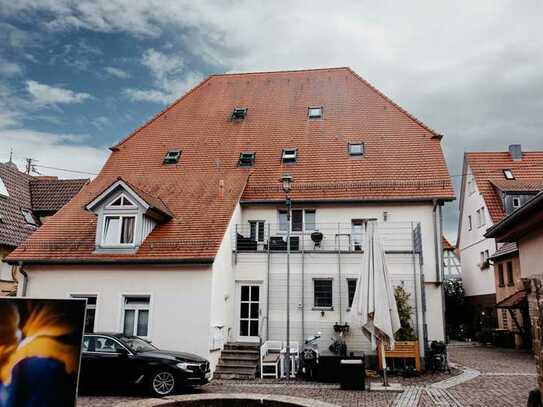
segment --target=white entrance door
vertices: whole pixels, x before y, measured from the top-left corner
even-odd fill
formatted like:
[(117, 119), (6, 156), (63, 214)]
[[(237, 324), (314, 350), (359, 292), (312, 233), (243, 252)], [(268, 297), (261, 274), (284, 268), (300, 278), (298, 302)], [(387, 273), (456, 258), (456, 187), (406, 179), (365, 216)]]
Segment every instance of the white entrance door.
[(259, 332), (261, 292), (261, 286), (258, 284), (240, 283), (238, 293), (239, 302), (238, 323), (238, 340), (251, 342), (254, 341), (258, 341)]

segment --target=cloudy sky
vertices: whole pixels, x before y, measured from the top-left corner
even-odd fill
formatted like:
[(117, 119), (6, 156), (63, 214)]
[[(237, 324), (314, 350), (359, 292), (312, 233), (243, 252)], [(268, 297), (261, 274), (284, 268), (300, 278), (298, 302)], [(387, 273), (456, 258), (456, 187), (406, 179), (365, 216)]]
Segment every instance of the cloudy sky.
[[(96, 173), (108, 155), (107, 147), (113, 144), (210, 73), (343, 66), (349, 66), (428, 125), (444, 135), (443, 144), (451, 174), (457, 184), (464, 150), (505, 150), (510, 143), (521, 143), (524, 149), (543, 149), (543, 2), (539, 1), (419, 1), (298, 1), (262, 1), (106, 0), (0, 0), (0, 161), (7, 161), (11, 148), (18, 165), (27, 157), (36, 158), (39, 172), (67, 177), (79, 175), (49, 168), (61, 168)], [(445, 213), (449, 238), (455, 238), (456, 206), (450, 204)]]

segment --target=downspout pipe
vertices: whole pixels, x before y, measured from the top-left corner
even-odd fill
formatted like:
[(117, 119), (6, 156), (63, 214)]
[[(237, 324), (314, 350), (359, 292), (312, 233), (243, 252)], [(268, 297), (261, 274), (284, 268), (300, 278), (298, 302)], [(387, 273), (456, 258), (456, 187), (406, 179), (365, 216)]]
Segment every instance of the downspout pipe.
[(19, 271), (20, 273), (23, 277), (22, 287), (21, 294), (22, 297), (26, 297), (28, 284), (29, 279), (28, 275), (24, 269), (23, 268), (23, 262), (19, 262)]
[(436, 284), (441, 283), (441, 272), (440, 274), (441, 268), (440, 261), (441, 257), (439, 253), (440, 243), (440, 237), (438, 233), (438, 222), (437, 218), (438, 214), (437, 215), (438, 209), (438, 201), (433, 199), (433, 218), (434, 240), (435, 257), (436, 277)]

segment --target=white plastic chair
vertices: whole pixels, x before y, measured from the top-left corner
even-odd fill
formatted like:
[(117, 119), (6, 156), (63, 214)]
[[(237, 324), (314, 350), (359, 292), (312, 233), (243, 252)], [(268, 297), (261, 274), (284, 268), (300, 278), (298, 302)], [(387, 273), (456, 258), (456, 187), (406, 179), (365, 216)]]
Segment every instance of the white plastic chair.
[[(269, 376), (277, 378), (279, 377), (279, 369), (281, 357), (282, 343), (281, 341), (267, 341), (261, 346), (260, 353), (261, 379), (265, 377), (265, 376)], [(273, 367), (273, 372), (265, 372), (265, 367)]]

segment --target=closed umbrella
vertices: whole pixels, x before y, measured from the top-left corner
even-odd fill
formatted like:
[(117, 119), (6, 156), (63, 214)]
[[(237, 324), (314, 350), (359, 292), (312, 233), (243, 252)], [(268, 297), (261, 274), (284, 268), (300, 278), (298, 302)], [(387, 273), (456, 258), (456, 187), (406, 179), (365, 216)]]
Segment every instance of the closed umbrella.
[(385, 253), (381, 239), (378, 233), (375, 221), (370, 221), (366, 224), (367, 238), (364, 242), (363, 248), (364, 252), (363, 262), (350, 313), (351, 325), (360, 326), (362, 331), (370, 341), (372, 350), (376, 350), (379, 345), (382, 359), (382, 364), (384, 371), (384, 385), (388, 386), (384, 348), (385, 342), (394, 349), (394, 334), (399, 330), (401, 326), (393, 289), (387, 264)]

